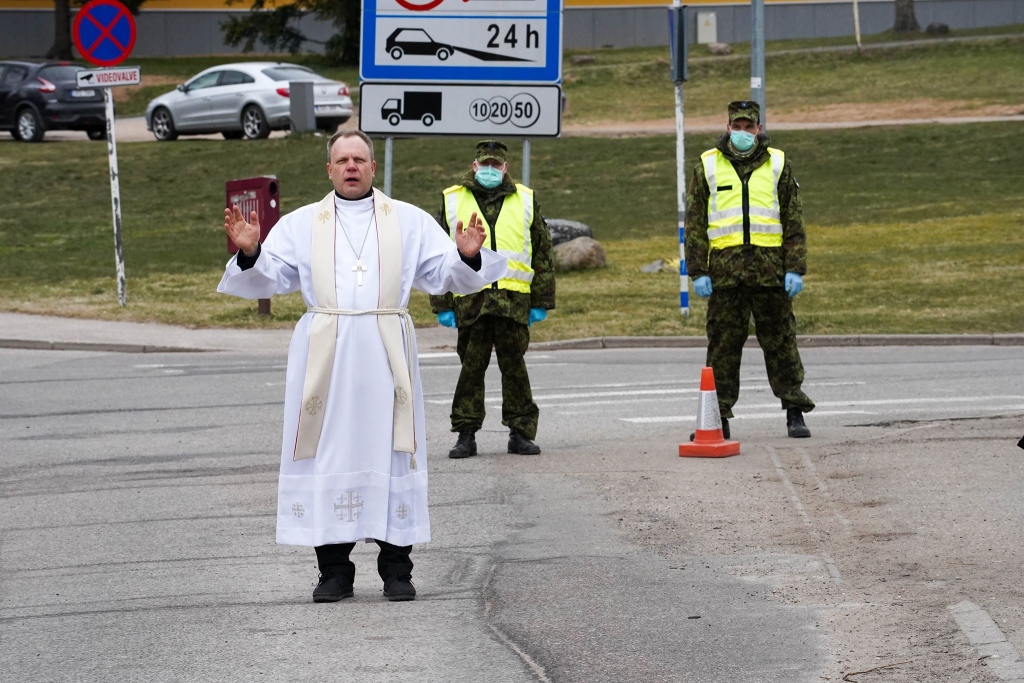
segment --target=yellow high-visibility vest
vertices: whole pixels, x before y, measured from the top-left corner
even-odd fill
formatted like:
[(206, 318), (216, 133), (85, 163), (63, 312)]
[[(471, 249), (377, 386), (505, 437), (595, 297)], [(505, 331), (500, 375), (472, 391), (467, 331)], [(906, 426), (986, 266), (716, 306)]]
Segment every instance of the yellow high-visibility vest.
[(468, 227), (473, 212), (483, 221), (485, 233), (485, 246), (492, 247), (493, 234), (497, 253), (508, 259), (508, 270), (505, 276), (497, 282), (498, 288), (524, 293), (530, 293), (530, 284), (533, 279), (531, 226), (533, 221), (534, 193), (530, 188), (517, 183), (517, 192), (505, 197), (496, 226), (489, 225), (471, 190), (461, 185), (449, 187), (444, 192), (446, 214), (451, 236), (454, 241), (458, 220)]
[(771, 163), (765, 163), (752, 172), (745, 185), (731, 163), (717, 147), (702, 154), (703, 168), (710, 192), (708, 207), (708, 236), (711, 249), (723, 249), (744, 244), (744, 195), (747, 195), (747, 217), (749, 221), (749, 244), (762, 247), (781, 247), (783, 242), (783, 227), (781, 223), (778, 184), (785, 162), (785, 155), (780, 149), (768, 148)]

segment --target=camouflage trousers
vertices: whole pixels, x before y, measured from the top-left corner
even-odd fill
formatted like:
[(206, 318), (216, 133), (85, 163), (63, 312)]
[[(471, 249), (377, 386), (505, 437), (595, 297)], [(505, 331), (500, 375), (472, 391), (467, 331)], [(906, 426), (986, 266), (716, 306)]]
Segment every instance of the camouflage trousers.
[(458, 328), (457, 352), (463, 364), (453, 399), (451, 418), (453, 432), (476, 432), (482, 427), (485, 416), (485, 376), (493, 348), (496, 352), (502, 383), (502, 424), (520, 431), (533, 440), (537, 435), (539, 409), (533, 400), (531, 387), (524, 356), (529, 345), (530, 335), (529, 327), (506, 317), (483, 315), (471, 325)]
[(763, 352), (770, 386), (775, 396), (781, 399), (783, 409), (798, 407), (805, 413), (814, 409), (814, 403), (801, 389), (804, 373), (796, 341), (796, 325), (791, 302), (784, 289), (776, 288), (739, 286), (730, 288), (714, 289), (709, 300), (706, 326), (709, 343), (706, 364), (714, 370), (718, 401), (722, 417), (733, 418), (732, 408), (738, 400), (740, 383), (740, 367), (743, 348), (748, 337), (749, 321), (753, 314), (756, 336)]

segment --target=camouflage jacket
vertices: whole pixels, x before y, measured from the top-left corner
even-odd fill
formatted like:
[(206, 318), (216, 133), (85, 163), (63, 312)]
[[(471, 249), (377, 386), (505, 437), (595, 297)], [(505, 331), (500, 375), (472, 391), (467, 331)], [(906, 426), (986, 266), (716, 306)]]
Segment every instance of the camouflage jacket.
[[(492, 287), (468, 296), (455, 297), (451, 294), (429, 297), (434, 314), (450, 310), (455, 310), (457, 327), (471, 326), (480, 315), (491, 315), (510, 318), (524, 325), (529, 323), (529, 309), (536, 308), (550, 310), (555, 308), (555, 283), (550, 234), (535, 197), (531, 229), (532, 251), (532, 266), (535, 272), (530, 293), (521, 293)], [(506, 172), (501, 185), (491, 190), (485, 189), (476, 182), (473, 171), (468, 171), (460, 184), (472, 190), (488, 224), (492, 226), (496, 224), (505, 197), (516, 192), (515, 183)], [(443, 195), (440, 209), (436, 217), (439, 224), (450, 235)]]
[[(714, 288), (744, 286), (782, 287), (786, 272), (806, 274), (806, 240), (798, 182), (794, 178), (791, 164), (787, 158), (779, 180), (778, 190), (783, 231), (783, 246), (772, 248), (743, 245), (717, 250), (710, 250), (708, 235), (708, 205), (710, 193), (701, 162), (694, 167), (687, 194), (687, 210), (685, 220), (685, 247), (687, 270), (691, 279), (709, 275)], [(723, 135), (715, 146), (731, 161), (740, 178), (747, 178), (761, 165), (769, 162), (768, 148), (770, 141), (767, 135), (762, 134), (752, 155), (745, 157), (738, 157), (729, 145), (729, 135)]]

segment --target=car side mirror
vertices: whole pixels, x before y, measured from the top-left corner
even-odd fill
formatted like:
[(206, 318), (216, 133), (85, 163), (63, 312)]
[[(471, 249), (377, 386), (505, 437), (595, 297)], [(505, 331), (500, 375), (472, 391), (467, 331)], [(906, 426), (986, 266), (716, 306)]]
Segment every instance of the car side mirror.
[(176, 89), (181, 92), (183, 93), (187, 93), (188, 89), (187, 85), (183, 84), (179, 84)]

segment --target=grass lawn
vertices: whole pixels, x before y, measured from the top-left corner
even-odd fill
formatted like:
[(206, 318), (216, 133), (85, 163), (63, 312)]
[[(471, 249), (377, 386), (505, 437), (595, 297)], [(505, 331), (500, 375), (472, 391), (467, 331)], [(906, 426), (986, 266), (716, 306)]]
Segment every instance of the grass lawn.
[[(845, 118), (835, 110), (843, 105), (867, 106), (902, 103), (901, 115), (925, 116), (953, 109), (957, 115), (987, 106), (1002, 105), (1024, 110), (1024, 80), (1020, 76), (1020, 64), (1024, 63), (1024, 24), (956, 32), (952, 35), (1009, 34), (1010, 38), (983, 42), (943, 43), (922, 34), (914, 37), (927, 46), (847, 52), (777, 55), (767, 57), (767, 96), (773, 111), (779, 114), (823, 110), (822, 117)], [(666, 47), (616, 49), (570, 50), (564, 65), (564, 85), (568, 103), (564, 123), (573, 124), (671, 119), (674, 115)], [(358, 102), (358, 70), (354, 67), (329, 67), (316, 55), (247, 55), (137, 59), (147, 84), (138, 88), (117, 88), (119, 116), (142, 115), (149, 101), (204, 69), (227, 61), (282, 60), (306, 64), (326, 76), (347, 82)], [(685, 94), (687, 115), (704, 116), (720, 114), (723, 102), (749, 97), (749, 62), (743, 58), (693, 62)], [(807, 40), (769, 41), (767, 51), (850, 44), (850, 37)], [(866, 43), (905, 41), (890, 33), (864, 37)], [(573, 65), (570, 57), (583, 54), (595, 57), (593, 64)], [(707, 57), (706, 47), (694, 45), (690, 56)], [(738, 55), (750, 51), (748, 42), (733, 45)]]
[[(1024, 123), (783, 133), (774, 140), (793, 160), (802, 189), (810, 239), (810, 273), (796, 309), (803, 333), (1000, 332), (1022, 330), (1024, 219), (1024, 160), (1017, 150)], [(90, 144), (58, 143), (34, 145), (4, 144), (0, 162), (0, 196), (7, 198), (0, 219), (0, 309), (129, 320), (150, 320), (198, 326), (289, 326), (305, 308), (296, 296), (276, 300), (272, 320), (256, 319), (254, 303), (217, 295), (214, 290), (227, 257), (220, 221), (226, 179), (270, 173), (280, 176), (284, 212), (319, 199), (327, 190), (322, 137), (246, 142), (206, 140), (125, 144), (119, 147), (129, 305), (124, 311), (116, 305), (105, 150)], [(636, 270), (647, 261), (675, 256), (674, 145), (671, 137), (619, 139), (574, 139), (534, 141), (533, 178), (545, 215), (587, 221), (607, 248), (611, 265), (602, 271), (561, 275), (558, 284), (558, 311), (534, 331), (537, 339), (624, 334), (702, 334), (704, 306), (698, 301), (689, 320), (681, 320), (677, 308), (678, 277), (670, 273), (643, 275)], [(393, 194), (435, 213), (442, 188), (457, 180), (472, 153), (472, 141), (418, 140), (397, 142)], [(713, 142), (709, 136), (692, 136), (686, 141), (691, 162)], [(417, 322), (432, 324), (424, 296), (412, 302)]]

